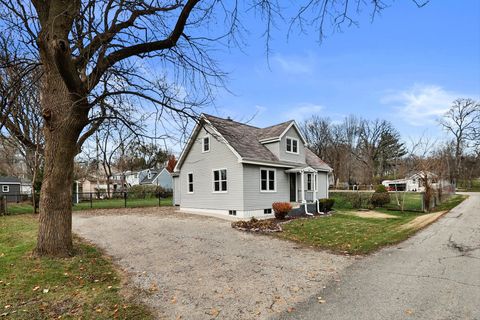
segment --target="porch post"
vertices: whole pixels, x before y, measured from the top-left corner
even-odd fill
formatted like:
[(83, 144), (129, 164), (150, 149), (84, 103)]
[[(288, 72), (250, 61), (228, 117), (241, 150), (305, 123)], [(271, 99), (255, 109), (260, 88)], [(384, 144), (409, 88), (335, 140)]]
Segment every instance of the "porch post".
[(305, 171), (301, 170), (301, 199), (302, 203), (305, 203), (306, 202), (305, 198), (305, 194), (304, 177), (304, 172)]
[(317, 194), (316, 190), (317, 186), (317, 172), (314, 172), (313, 175), (313, 183), (312, 181), (313, 187), (313, 201), (316, 201), (317, 199)]
[(329, 172), (327, 172), (326, 179), (326, 198), (329, 198)]

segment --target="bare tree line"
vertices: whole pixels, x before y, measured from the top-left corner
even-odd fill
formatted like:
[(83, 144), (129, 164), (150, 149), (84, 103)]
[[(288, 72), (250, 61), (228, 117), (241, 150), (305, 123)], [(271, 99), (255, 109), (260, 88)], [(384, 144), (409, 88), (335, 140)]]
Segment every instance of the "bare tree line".
[(386, 179), (392, 179), (403, 178), (409, 174), (417, 172), (433, 172), (443, 179), (449, 180), (452, 184), (457, 185), (460, 180), (460, 187), (470, 187), (474, 178), (480, 178), (480, 103), (468, 98), (454, 100), (449, 110), (438, 120), (439, 126), (447, 132), (448, 140), (441, 142), (425, 136), (414, 139), (405, 140), (389, 121), (381, 120), (367, 120), (351, 115), (347, 117), (340, 123), (334, 123), (328, 118), (313, 116), (301, 124), (301, 128), (312, 150), (333, 167), (335, 179), (334, 185), (338, 188), (340, 185), (377, 184)]

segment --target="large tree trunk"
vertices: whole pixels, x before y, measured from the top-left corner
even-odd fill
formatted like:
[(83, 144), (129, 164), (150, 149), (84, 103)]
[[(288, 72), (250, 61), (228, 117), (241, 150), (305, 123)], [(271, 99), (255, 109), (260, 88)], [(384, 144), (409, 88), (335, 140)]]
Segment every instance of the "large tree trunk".
[(80, 1), (39, 1), (34, 4), (38, 12), (41, 28), (37, 41), (43, 70), (41, 93), (42, 115), (44, 119), (45, 157), (44, 174), (40, 197), (39, 214), (39, 230), (36, 250), (37, 255), (66, 256), (71, 255), (73, 250), (71, 228), (73, 170), (74, 166), (74, 158), (77, 153), (77, 142), (80, 134), (88, 122), (88, 116), (87, 93), (78, 77), (75, 67), (70, 57), (70, 47), (68, 40), (74, 17), (80, 12)]
[(45, 123), (44, 127), (45, 145), (44, 156), (45, 154), (44, 175), (40, 197), (39, 220), (39, 230), (36, 251), (37, 255), (66, 256), (71, 255), (73, 250), (72, 241), (72, 190), (74, 167), (74, 158), (77, 153), (77, 140), (82, 130), (87, 123), (88, 108), (82, 105), (86, 100), (68, 92), (57, 70), (52, 66), (45, 66), (44, 82), (42, 90), (42, 110)]

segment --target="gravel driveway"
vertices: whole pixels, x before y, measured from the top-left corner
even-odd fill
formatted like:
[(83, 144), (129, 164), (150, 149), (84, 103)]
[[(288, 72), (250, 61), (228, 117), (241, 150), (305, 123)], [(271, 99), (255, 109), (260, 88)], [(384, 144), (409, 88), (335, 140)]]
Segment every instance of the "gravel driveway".
[(74, 232), (106, 250), (130, 276), (130, 286), (141, 289), (140, 298), (153, 308), (160, 319), (264, 319), (285, 311), (319, 291), (330, 281), (337, 278), (340, 271), (352, 263), (354, 259), (307, 248), (300, 248), (296, 244), (271, 237), (245, 233), (232, 229), (228, 221), (176, 212), (173, 208), (144, 208), (138, 209), (100, 210), (76, 213), (73, 218)]

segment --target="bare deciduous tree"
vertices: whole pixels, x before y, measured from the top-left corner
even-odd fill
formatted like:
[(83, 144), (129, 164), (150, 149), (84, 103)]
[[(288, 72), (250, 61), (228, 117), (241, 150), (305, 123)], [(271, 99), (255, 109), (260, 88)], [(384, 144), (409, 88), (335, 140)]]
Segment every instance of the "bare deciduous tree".
[[(196, 115), (194, 107), (211, 98), (212, 88), (222, 84), (223, 75), (209, 51), (213, 44), (227, 41), (235, 43), (235, 35), (243, 29), (240, 13), (251, 6), (260, 13), (266, 23), (265, 33), (268, 48), (271, 30), (275, 24), (274, 18), (281, 12), (278, 1), (253, 0), (228, 4), (219, 1), (179, 0), (164, 1), (156, 0), (71, 0), (0, 0), (0, 36), (7, 40), (9, 52), (16, 52), (17, 56), (11, 59), (12, 63), (40, 64), (42, 72), (41, 87), (41, 112), (44, 122), (44, 145), (45, 166), (40, 203), (40, 223), (36, 251), (40, 255), (66, 256), (72, 254), (71, 217), (71, 197), (75, 156), (81, 149), (83, 143), (107, 120), (114, 118), (128, 122), (122, 111), (109, 102), (111, 98), (120, 95), (131, 95), (160, 109), (162, 117), (168, 113), (189, 118)], [(320, 0), (304, 2), (294, 20), (302, 29), (307, 20), (317, 24), (319, 34), (323, 36), (324, 24), (337, 27), (354, 22), (352, 16), (363, 7), (370, 8), (374, 14), (385, 7), (385, 1), (353, 1)], [(150, 72), (141, 72), (143, 60), (154, 59), (165, 72), (161, 77), (152, 77)], [(414, 0), (419, 7), (425, 3)], [(2, 107), (2, 113), (9, 108)]]
[(477, 146), (480, 139), (480, 103), (471, 99), (458, 99), (453, 102), (451, 107), (439, 121), (440, 125), (450, 134), (453, 135), (454, 153), (454, 158), (455, 160), (453, 174), (451, 178), (452, 182), (456, 185), (461, 171), (462, 161), (462, 157), (466, 149)]

